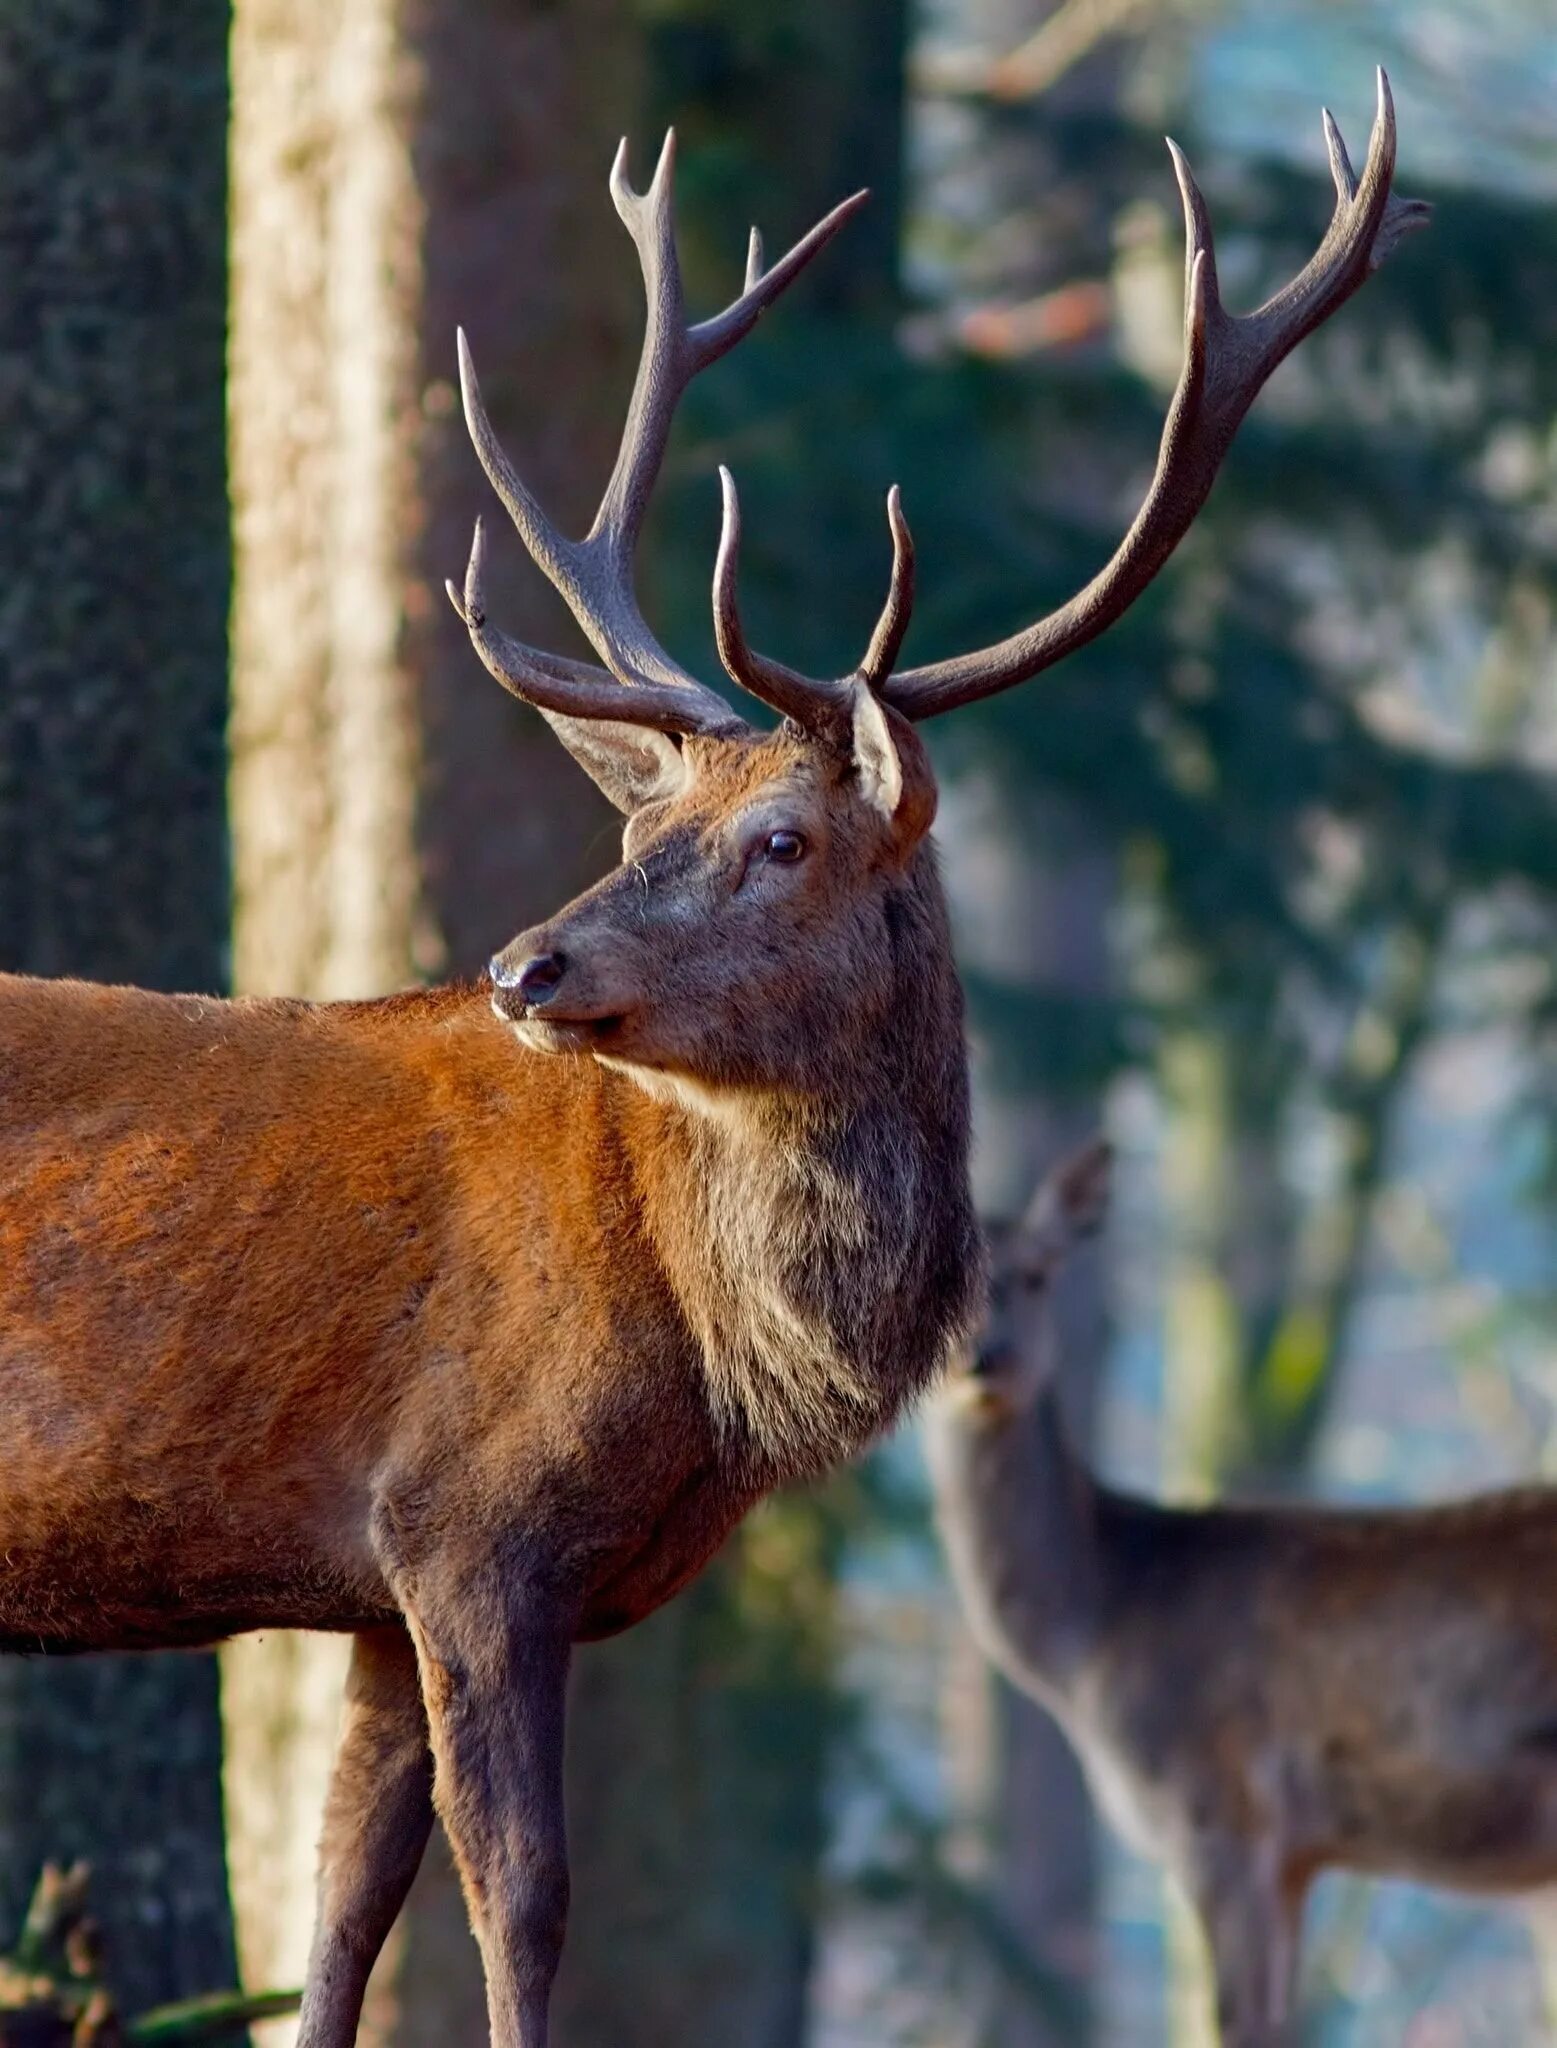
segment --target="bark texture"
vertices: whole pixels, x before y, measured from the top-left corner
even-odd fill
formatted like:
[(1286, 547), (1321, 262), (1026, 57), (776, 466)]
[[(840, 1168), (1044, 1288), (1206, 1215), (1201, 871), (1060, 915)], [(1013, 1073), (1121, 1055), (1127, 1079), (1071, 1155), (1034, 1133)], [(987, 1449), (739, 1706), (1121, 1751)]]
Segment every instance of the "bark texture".
[[(194, 0), (41, 0), (0, 10), (0, 822), (0, 967), (204, 991), (225, 984), (228, 891), (223, 773), (229, 552), (223, 429), (227, 82), (226, 9)], [(11, 1941), (41, 1861), (88, 1857), (113, 1980), (127, 2010), (232, 1983), (234, 1964), (223, 1851), (217, 1670), (209, 1656), (0, 1663), (0, 1949)]]

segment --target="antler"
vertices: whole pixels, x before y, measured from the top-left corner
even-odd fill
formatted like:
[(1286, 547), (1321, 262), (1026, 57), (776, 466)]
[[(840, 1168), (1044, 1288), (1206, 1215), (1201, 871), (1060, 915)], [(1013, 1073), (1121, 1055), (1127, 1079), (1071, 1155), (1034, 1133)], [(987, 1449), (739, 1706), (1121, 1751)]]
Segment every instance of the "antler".
[(887, 495), (887, 515), (893, 542), (893, 561), (888, 595), (862, 661), (850, 677), (832, 680), (808, 677), (752, 650), (746, 639), (738, 608), (737, 583), (741, 529), (739, 501), (731, 473), (720, 465), (724, 518), (712, 590), (717, 649), (726, 671), (742, 688), (808, 728), (849, 722), (854, 685), (861, 683), (879, 694), (908, 628), (914, 592), (914, 548), (895, 484)]
[(1097, 636), (1125, 611), (1158, 573), (1204, 503), (1235, 431), (1264, 382), (1301, 339), (1334, 313), (1407, 232), (1425, 225), (1431, 208), (1424, 202), (1399, 199), (1390, 192), (1397, 148), (1394, 114), (1387, 78), (1379, 69), (1377, 111), (1362, 179), (1356, 179), (1335, 121), (1324, 111), (1324, 132), (1337, 196), (1334, 214), (1318, 250), (1301, 273), (1257, 311), (1237, 318), (1220, 301), (1208, 210), (1179, 148), (1168, 142), (1184, 204), (1187, 240), (1185, 361), (1163, 431), (1155, 474), (1142, 506), (1111, 560), (1085, 588), (1048, 616), (996, 645), (890, 676), (880, 694), (909, 719), (922, 719), (986, 697), (1026, 680)]
[(463, 595), (446, 586), (484, 664), (506, 688), (545, 709), (578, 717), (618, 719), (680, 733), (741, 730), (742, 723), (720, 697), (677, 664), (650, 632), (633, 593), (634, 550), (680, 396), (693, 377), (744, 338), (756, 320), (864, 201), (863, 190), (842, 202), (773, 266), (764, 271), (761, 238), (753, 228), (743, 291), (722, 313), (689, 327), (674, 234), (672, 187), (676, 138), (670, 131), (647, 193), (637, 194), (627, 180), (625, 139), (619, 149), (609, 178), (613, 201), (639, 252), (647, 307), (644, 343), (619, 451), (593, 523), (583, 540), (570, 540), (557, 529), (515, 472), (486, 414), (463, 330), (458, 339), (465, 419), (481, 463), (532, 557), (560, 592), (606, 668), (538, 652), (490, 626), (482, 604), (483, 532), (478, 521)]

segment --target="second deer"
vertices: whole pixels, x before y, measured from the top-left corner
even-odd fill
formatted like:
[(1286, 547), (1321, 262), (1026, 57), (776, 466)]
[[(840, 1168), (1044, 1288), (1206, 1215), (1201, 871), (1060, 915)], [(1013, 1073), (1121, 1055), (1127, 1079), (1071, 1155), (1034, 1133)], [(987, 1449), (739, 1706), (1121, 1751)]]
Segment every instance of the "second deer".
[(1065, 1729), (1104, 1811), (1133, 1846), (1172, 1869), (1199, 1910), (1211, 1951), (1224, 2048), (1271, 2048), (1290, 2039), (1303, 1903), (1313, 1878), (1328, 1865), (1471, 1891), (1516, 1891), (1557, 1882), (1557, 1489), (1515, 1489), (1424, 1509), (1336, 1509), (1280, 1505), (1175, 1509), (1103, 1486), (1070, 1446), (1058, 1402), (1055, 1282), (1076, 1244), (1100, 1225), (1109, 1199), (1110, 1153), (1093, 1143), (1046, 1178), (1021, 1222), (991, 1230), (992, 1304), (981, 1348), (932, 1411), (929, 1440), (939, 1519), (966, 1617), (986, 1654)]

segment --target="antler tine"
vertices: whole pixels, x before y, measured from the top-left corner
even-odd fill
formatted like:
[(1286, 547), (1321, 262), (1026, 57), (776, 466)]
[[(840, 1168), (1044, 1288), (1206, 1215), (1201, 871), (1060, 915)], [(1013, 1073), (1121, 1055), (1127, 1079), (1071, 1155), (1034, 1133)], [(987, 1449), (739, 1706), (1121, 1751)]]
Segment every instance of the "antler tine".
[(853, 685), (859, 681), (877, 693), (901, 645), (910, 618), (914, 587), (914, 548), (896, 485), (888, 492), (887, 511), (893, 542), (893, 561), (889, 592), (863, 659), (850, 677), (832, 680), (808, 677), (755, 651), (747, 641), (739, 611), (737, 588), (742, 519), (733, 476), (720, 466), (723, 518), (713, 586), (713, 611), (718, 652), (728, 675), (747, 691), (807, 728), (847, 725), (852, 715)]
[(862, 188), (840, 202), (769, 269), (762, 269), (763, 240), (759, 231), (752, 230), (745, 287), (740, 297), (722, 312), (692, 327), (687, 338), (694, 358), (692, 374), (705, 367), (745, 337), (761, 315), (821, 249), (869, 199), (869, 188)]
[(893, 543), (893, 561), (888, 595), (858, 671), (859, 678), (874, 692), (879, 692), (895, 662), (910, 623), (915, 585), (915, 556), (913, 540), (901, 504), (899, 487), (894, 483), (887, 495), (887, 516)]
[(1325, 109), (1323, 127), (1336, 195), (1335, 210), (1320, 246), (1298, 277), (1247, 319), (1265, 347), (1277, 346), (1270, 368), (1353, 292), (1382, 262), (1402, 235), (1426, 224), (1431, 210), (1426, 202), (1399, 200), (1392, 193), (1397, 137), (1393, 100), (1385, 71), (1377, 69), (1377, 106), (1361, 180), (1354, 177), (1345, 145), (1333, 117)]
[(455, 332), (463, 412), (469, 434), (482, 467), (534, 560), (559, 590), (576, 569), (578, 546), (561, 534), (517, 474), (492, 425), (483, 400), (466, 332), (461, 325)]
[[(1433, 212), (1429, 201), (1403, 199), (1390, 188), (1383, 218), (1369, 252), (1368, 269), (1370, 273), (1381, 265), (1403, 235), (1427, 225)], [(1339, 206), (1357, 199), (1359, 188), (1343, 138), (1329, 108), (1322, 109), (1322, 124)], [(1393, 173), (1396, 140), (1392, 99), (1386, 73), (1380, 68), (1378, 74), (1379, 111), (1376, 115), (1374, 135), (1370, 135), (1370, 161), (1382, 118), (1387, 117), (1390, 179)]]
[(626, 689), (610, 672), (592, 665), (530, 648), (492, 626), (486, 615), (484, 597), (486, 542), (484, 520), (476, 519), (463, 593), (448, 579), (444, 587), (485, 667), (504, 688), (540, 710), (578, 718), (620, 720), (678, 734), (726, 730), (734, 719), (724, 701), (711, 691), (647, 682)]
[(680, 692), (683, 702), (666, 730), (739, 730), (741, 722), (718, 695), (698, 682), (670, 656), (646, 626), (633, 589), (633, 555), (652, 487), (663, 457), (676, 404), (690, 379), (734, 345), (867, 197), (863, 191), (842, 202), (766, 272), (760, 238), (753, 232), (743, 291), (722, 313), (695, 326), (687, 326), (673, 220), (674, 133), (670, 131), (648, 189), (640, 195), (628, 182), (626, 141), (619, 147), (610, 176), (611, 196), (639, 254), (647, 302), (644, 342), (620, 448), (594, 521), (582, 541), (563, 536), (519, 478), (490, 424), (463, 332), (458, 346), (465, 417), (478, 457), (533, 558), (563, 597), (618, 685), (611, 709), (583, 708), (601, 703), (601, 671), (542, 657), (484, 626), (470, 628), (483, 659), (505, 685), (540, 703), (530, 680), (539, 675), (553, 698), (563, 685), (583, 692), (578, 704), (549, 703), (547, 709), (657, 724), (669, 715), (664, 701), (650, 714), (648, 690)]
[(586, 546), (605, 537), (630, 554), (664, 452), (676, 403), (692, 378), (744, 338), (760, 316), (868, 197), (863, 189), (841, 202), (768, 270), (762, 269), (762, 237), (752, 230), (742, 294), (719, 314), (690, 328), (684, 324), (684, 295), (675, 241), (672, 184), (676, 140), (670, 130), (648, 192), (638, 195), (626, 179), (625, 142), (612, 169), (612, 197), (638, 250), (643, 270), (648, 311), (645, 339), (621, 447)]
[(847, 696), (841, 685), (808, 677), (756, 652), (748, 643), (740, 615), (737, 590), (742, 520), (736, 488), (731, 472), (721, 464), (719, 471), (722, 495), (722, 524), (713, 582), (713, 611), (717, 649), (726, 673), (747, 692), (809, 729), (847, 715)]
[(1362, 176), (1356, 179), (1334, 121), (1325, 114), (1324, 133), (1337, 195), (1332, 219), (1315, 254), (1300, 274), (1255, 312), (1239, 317), (1227, 314), (1219, 295), (1209, 213), (1181, 151), (1169, 141), (1184, 208), (1186, 231), (1185, 363), (1165, 423), (1154, 477), (1139, 511), (1111, 560), (1081, 591), (1050, 615), (992, 647), (892, 675), (881, 688), (885, 700), (916, 721), (996, 693), (1039, 673), (1095, 637), (1123, 613), (1160, 570), (1204, 503), (1235, 431), (1264, 383), (1293, 347), (1337, 310), (1406, 233), (1425, 224), (1430, 211), (1426, 203), (1399, 199), (1391, 191), (1397, 133), (1387, 77), (1379, 69), (1377, 110)]

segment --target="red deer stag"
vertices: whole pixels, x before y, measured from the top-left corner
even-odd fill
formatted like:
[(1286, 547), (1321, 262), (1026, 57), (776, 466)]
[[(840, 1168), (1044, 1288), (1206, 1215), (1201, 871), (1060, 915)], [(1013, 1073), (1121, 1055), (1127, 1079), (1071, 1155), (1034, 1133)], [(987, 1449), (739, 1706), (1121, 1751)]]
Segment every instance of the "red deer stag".
[(305, 2048), (351, 2042), (365, 1980), (439, 1812), (455, 1849), (486, 1971), (493, 2042), (542, 2048), (567, 1899), (560, 1761), (569, 1644), (628, 1626), (679, 1589), (764, 1489), (857, 1452), (933, 1377), (976, 1317), (982, 1265), (966, 1180), (967, 1106), (960, 1001), (928, 830), (936, 793), (914, 722), (1023, 681), (1103, 629), (1154, 576), (1201, 505), (1238, 421), (1281, 358), (1351, 294), (1423, 209), (1391, 197), (1394, 120), (1384, 83), (1362, 179), (1327, 120), (1336, 212), (1315, 258), (1263, 310), (1237, 319), (1221, 308), (1204, 204), (1177, 155), (1190, 246), (1185, 364), (1146, 501), (1110, 565), (1056, 614), (986, 651), (894, 673), (912, 595), (911, 541), (893, 494), (891, 591), (860, 668), (840, 681), (811, 681), (748, 647), (735, 602), (738, 508), (728, 476), (714, 594), (720, 651), (732, 678), (785, 716), (776, 732), (755, 731), (657, 644), (634, 600), (633, 553), (676, 403), (688, 381), (736, 343), (861, 201), (847, 200), (769, 270), (754, 234), (743, 293), (714, 319), (687, 325), (673, 235), (670, 142), (644, 195), (617, 160), (610, 187), (645, 274), (647, 331), (621, 448), (589, 535), (572, 541), (553, 528), (496, 443), (462, 344), (465, 413), (481, 461), (532, 555), (568, 602), (604, 667), (519, 646), (486, 617), (480, 526), (457, 607), (487, 668), (534, 707), (627, 818), (622, 866), (493, 959), (490, 982), (359, 1003), (217, 1002), (66, 983), (0, 980), (0, 1364), (8, 1431), (0, 1478), (0, 1647), (27, 1652), (198, 1643), (265, 1625), (351, 1631), (355, 1653), (322, 1847), (320, 1908), (301, 2031)]
[(1177, 1510), (1101, 1486), (1069, 1446), (1054, 1380), (1060, 1356), (1052, 1292), (1073, 1246), (1101, 1222), (1107, 1201), (1109, 1154), (1094, 1144), (1046, 1179), (1021, 1223), (991, 1231), (990, 1313), (977, 1353), (931, 1409), (929, 1443), (940, 1525), (967, 1617), (982, 1646), (1015, 1684), (1051, 1711), (1077, 1750), (1106, 1813), (1141, 1852), (1168, 1865), (1197, 1905), (1210, 1943), (1225, 2048), (1273, 2048), (1290, 2038), (1302, 1907), (1311, 1880), (1328, 1865), (1470, 1890), (1517, 1890), (1557, 1882), (1557, 1489), (1511, 1490), (1436, 1508), (1353, 1510), (1278, 1505)]

